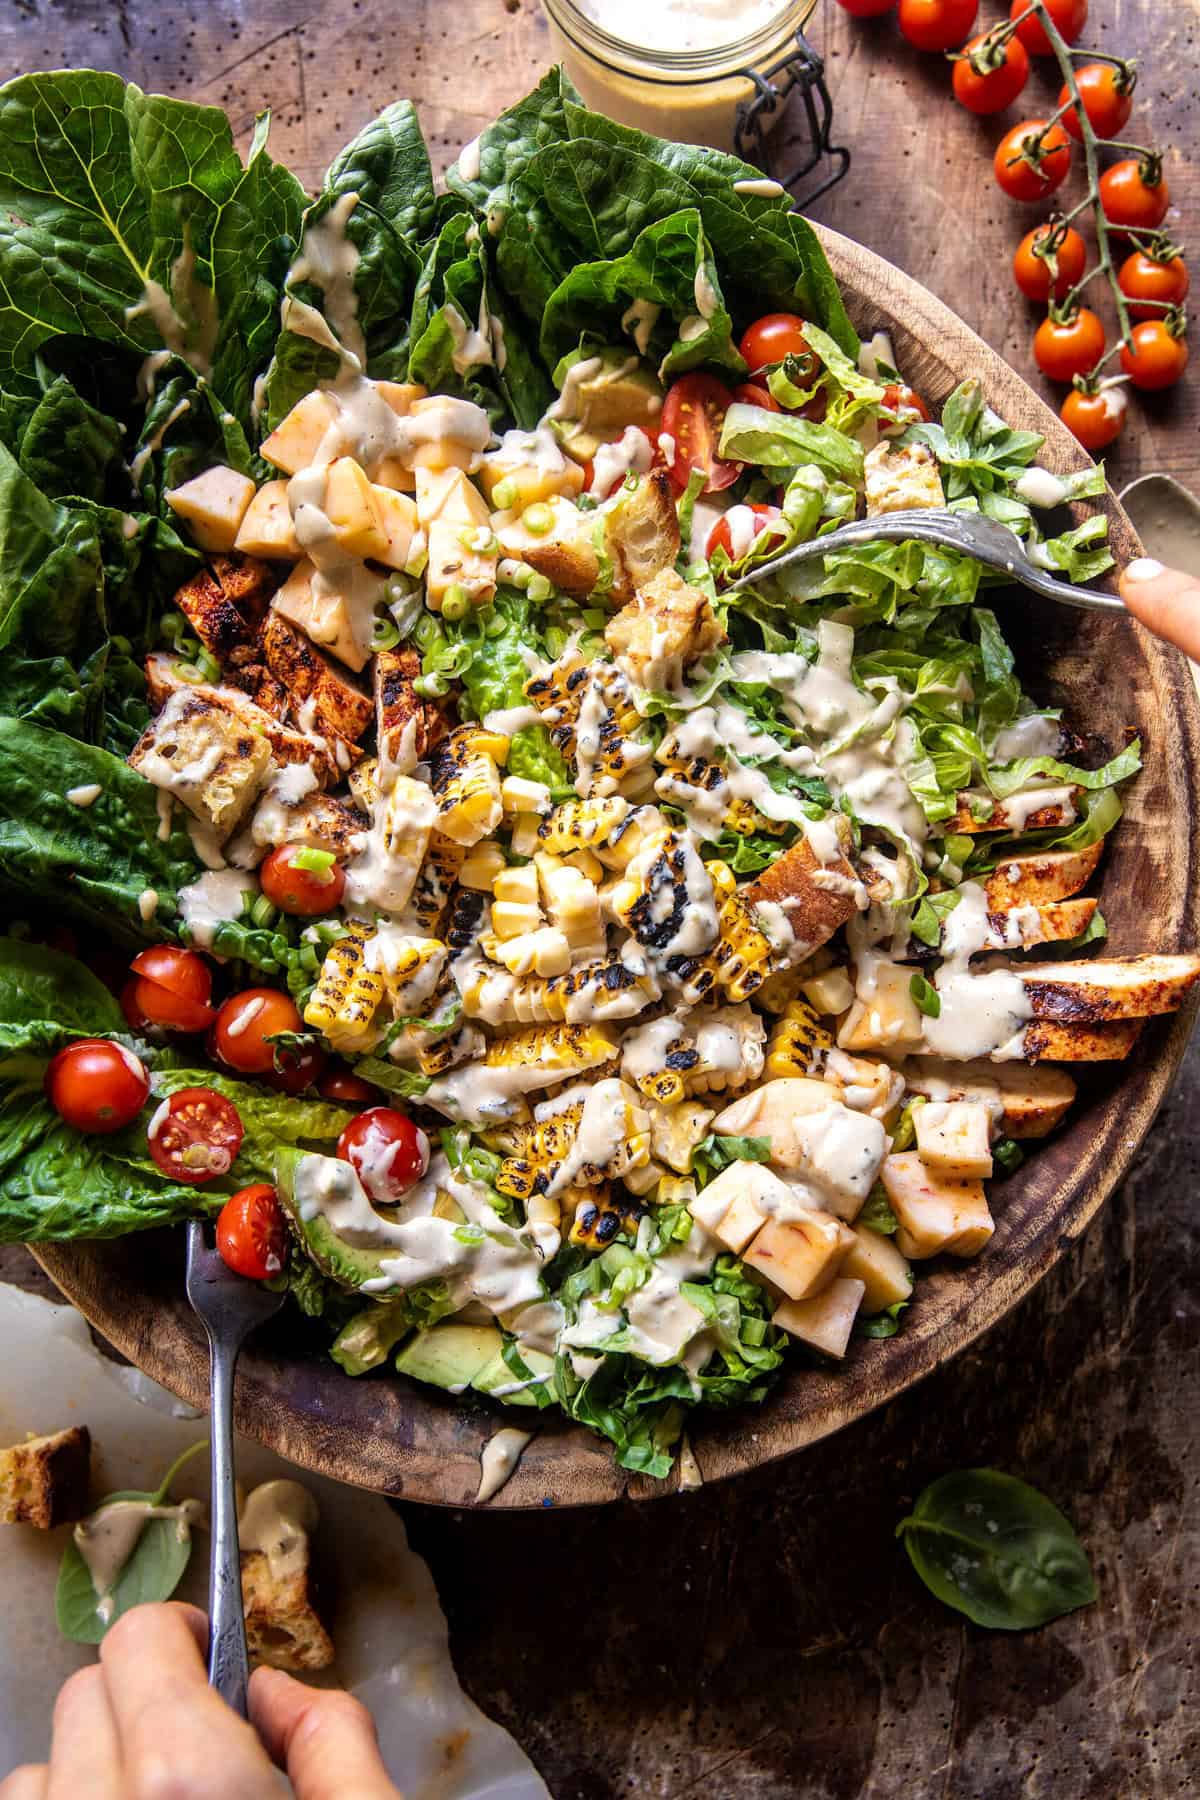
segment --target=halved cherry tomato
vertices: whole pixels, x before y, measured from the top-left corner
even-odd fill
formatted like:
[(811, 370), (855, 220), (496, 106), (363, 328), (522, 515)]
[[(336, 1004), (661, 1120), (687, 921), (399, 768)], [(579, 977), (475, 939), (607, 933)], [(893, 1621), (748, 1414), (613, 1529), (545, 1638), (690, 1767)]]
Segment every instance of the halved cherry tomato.
[(662, 411), (662, 432), (674, 440), (675, 450), (668, 472), (672, 487), (681, 494), (686, 488), (693, 468), (705, 474), (705, 492), (719, 491), (731, 485), (742, 472), (742, 463), (721, 460), (717, 452), (724, 416), (733, 399), (730, 390), (714, 377), (693, 371), (675, 382), (665, 396)]
[(128, 1005), (153, 1026), (190, 1033), (207, 1030), (216, 1014), (211, 1002), (212, 972), (205, 960), (194, 951), (166, 945), (155, 945), (139, 953), (130, 964), (134, 980)]
[[(1134, 250), (1121, 265), (1118, 277), (1119, 286), (1128, 299), (1130, 316), (1136, 320), (1161, 318), (1166, 307), (1180, 306), (1188, 294), (1190, 283), (1188, 270), (1181, 256), (1176, 252), (1164, 261), (1142, 250)], [(1144, 304), (1158, 301), (1158, 305)]]
[(986, 34), (981, 34), (969, 42), (954, 63), (952, 81), (955, 98), (970, 111), (978, 115), (989, 115), (1004, 109), (1022, 92), (1029, 75), (1029, 57), (1024, 46), (1015, 35), (999, 48), (1000, 61), (993, 67), (987, 67), (981, 72), (973, 66), (971, 58), (986, 41)]
[(1045, 198), (1059, 187), (1069, 172), (1071, 156), (1069, 140), (1057, 124), (1049, 125), (1045, 119), (1030, 119), (1022, 122), (1008, 132), (997, 147), (994, 157), (994, 172), (997, 183), (1010, 198), (1025, 202), (1037, 201)]
[[(1009, 18), (1022, 21), (1018, 24), (1016, 34), (1032, 55), (1046, 56), (1053, 54), (1053, 48), (1036, 12), (1029, 4), (1029, 0), (1012, 0)], [(1086, 24), (1088, 15), (1088, 0), (1045, 0), (1047, 10), (1054, 25), (1067, 44), (1073, 44), (1081, 34)]]
[[(728, 514), (721, 517), (713, 526), (708, 537), (705, 554), (710, 559), (719, 545), (732, 560), (735, 556), (733, 533)], [(731, 508), (729, 512), (747, 511), (753, 515), (753, 533), (756, 538), (762, 531), (764, 527), (782, 519), (782, 513), (779, 507), (763, 503), (754, 503), (744, 508)], [(786, 537), (786, 527), (781, 527), (778, 536)]]
[[(1104, 214), (1110, 227), (1152, 231), (1162, 224), (1168, 210), (1170, 199), (1168, 184), (1159, 171), (1143, 170), (1141, 159), (1129, 158), (1115, 163), (1100, 176), (1099, 193)], [(1151, 173), (1157, 173), (1157, 179), (1147, 179)]]
[(319, 1047), (312, 1045), (296, 1049), (273, 1046), (277, 1053), (272, 1068), (262, 1074), (261, 1079), (271, 1088), (289, 1095), (298, 1095), (315, 1086), (327, 1065), (328, 1057)]
[(797, 315), (784, 312), (766, 314), (752, 323), (743, 333), (739, 343), (739, 350), (751, 373), (769, 365), (781, 362), (789, 355), (804, 356), (812, 354), (804, 334), (804, 320)]
[(765, 385), (754, 383), (742, 383), (732, 390), (732, 400), (738, 403), (756, 406), (768, 411), (779, 413), (784, 410)]
[(343, 1131), (338, 1141), (337, 1155), (352, 1164), (369, 1198), (380, 1204), (395, 1204), (424, 1175), (429, 1163), (430, 1148), (428, 1138), (403, 1112), (384, 1106), (376, 1106), (359, 1114)]
[(265, 1280), (282, 1272), (287, 1246), (287, 1225), (275, 1188), (269, 1184), (261, 1183), (242, 1188), (226, 1202), (218, 1217), (215, 1234), (217, 1249), (228, 1267), (247, 1278)]
[(1037, 328), (1033, 346), (1035, 359), (1043, 374), (1053, 381), (1068, 382), (1075, 376), (1090, 373), (1102, 356), (1105, 344), (1104, 326), (1098, 316), (1088, 308), (1080, 308), (1070, 320), (1059, 321), (1049, 317)]
[(1123, 346), (1120, 355), (1121, 368), (1135, 386), (1144, 391), (1157, 391), (1174, 385), (1182, 376), (1188, 360), (1188, 349), (1184, 336), (1173, 333), (1164, 320), (1156, 319), (1136, 325), (1132, 331), (1132, 344)]
[(931, 415), (922, 397), (906, 383), (891, 383), (884, 390), (881, 403), (886, 412), (896, 416), (891, 420), (879, 419), (878, 426), (881, 436), (894, 435), (916, 422), (929, 422)]
[(1117, 389), (1104, 390), (1095, 394), (1088, 394), (1073, 388), (1063, 401), (1060, 416), (1085, 449), (1096, 451), (1113, 442), (1123, 429), (1126, 413), (1125, 396)]
[[(1034, 245), (1045, 239), (1051, 229), (1050, 225), (1042, 224), (1025, 235), (1013, 257), (1013, 274), (1018, 288), (1028, 299), (1044, 303), (1051, 297), (1051, 278), (1046, 258), (1035, 253)], [(1082, 275), (1086, 262), (1086, 249), (1083, 238), (1073, 228), (1067, 227), (1055, 252), (1057, 268), (1053, 291), (1055, 299), (1063, 299)]]
[(335, 1067), (327, 1070), (319, 1079), (317, 1084), (319, 1096), (327, 1101), (348, 1105), (369, 1105), (378, 1098), (378, 1091), (370, 1084), (347, 1069)]
[(150, 1089), (148, 1073), (139, 1059), (121, 1045), (102, 1039), (79, 1039), (59, 1051), (50, 1062), (44, 1076), (44, 1092), (62, 1119), (81, 1133), (108, 1135), (130, 1124), (145, 1103)]
[(151, 1156), (161, 1172), (179, 1183), (201, 1184), (227, 1174), (240, 1147), (245, 1132), (239, 1114), (230, 1101), (211, 1088), (193, 1087), (178, 1090), (156, 1110), (148, 1126), (147, 1139)]
[(303, 1032), (304, 1026), (296, 1006), (287, 994), (267, 987), (257, 987), (244, 990), (228, 999), (218, 1012), (213, 1030), (213, 1045), (216, 1055), (229, 1067), (243, 1073), (263, 1074), (274, 1069), (275, 1045), (266, 1040), (282, 1032)]
[[(1096, 63), (1081, 66), (1075, 72), (1084, 112), (1097, 136), (1107, 139), (1117, 137), (1127, 122), (1132, 110), (1133, 83), (1124, 79), (1120, 70), (1108, 64)], [(1061, 123), (1071, 137), (1082, 142), (1081, 126), (1068, 88), (1065, 83), (1058, 97), (1058, 108), (1068, 108), (1061, 115)]]
[[(335, 859), (322, 869), (303, 866), (305, 861), (314, 860), (314, 853), (310, 848), (297, 844), (285, 844), (271, 851), (260, 867), (261, 889), (269, 901), (285, 914), (304, 917), (323, 915), (333, 910), (340, 904), (345, 886), (345, 870)], [(316, 860), (323, 860), (318, 852)]]
[(962, 43), (974, 24), (978, 8), (977, 0), (899, 0), (898, 23), (902, 35), (919, 50), (933, 52), (949, 50)]

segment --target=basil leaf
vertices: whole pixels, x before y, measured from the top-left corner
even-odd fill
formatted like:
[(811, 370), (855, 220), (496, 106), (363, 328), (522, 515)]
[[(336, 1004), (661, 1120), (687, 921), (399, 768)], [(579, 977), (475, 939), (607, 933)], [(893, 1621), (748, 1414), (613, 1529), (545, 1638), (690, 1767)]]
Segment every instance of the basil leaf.
[(1068, 1520), (1054, 1504), (1021, 1480), (989, 1468), (948, 1473), (928, 1486), (897, 1530), (917, 1574), (936, 1597), (987, 1629), (1028, 1630), (1096, 1601), (1097, 1593), (1087, 1556)]

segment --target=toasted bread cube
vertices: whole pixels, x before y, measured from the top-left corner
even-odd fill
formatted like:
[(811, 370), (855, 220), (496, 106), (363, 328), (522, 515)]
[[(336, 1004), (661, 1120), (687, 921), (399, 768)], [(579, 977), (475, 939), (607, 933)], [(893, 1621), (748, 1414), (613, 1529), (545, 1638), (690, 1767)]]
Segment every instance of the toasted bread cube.
[(860, 1279), (847, 1278), (843, 1275), (834, 1278), (828, 1287), (814, 1297), (802, 1301), (786, 1300), (773, 1313), (772, 1322), (812, 1348), (839, 1359), (844, 1357), (855, 1319), (860, 1309), (866, 1286)]
[(740, 1254), (772, 1213), (783, 1208), (794, 1211), (797, 1201), (791, 1188), (764, 1165), (740, 1161), (731, 1164), (701, 1191), (689, 1207), (693, 1217), (734, 1254)]
[(855, 1242), (841, 1265), (841, 1275), (862, 1282), (865, 1289), (861, 1309), (865, 1316), (872, 1316), (911, 1296), (913, 1280), (910, 1264), (891, 1238), (861, 1225), (852, 1227)]
[(0, 1452), (0, 1524), (26, 1524), (43, 1531), (81, 1518), (88, 1509), (91, 1441), (87, 1426), (75, 1426), (53, 1434), (29, 1438), (26, 1442)]
[(863, 466), (867, 517), (919, 508), (943, 508), (946, 502), (936, 457), (928, 446), (918, 443), (896, 445), (884, 441), (868, 452)]
[(371, 648), (358, 642), (350, 609), (345, 596), (335, 591), (314, 594), (313, 584), (316, 571), (311, 561), (306, 558), (295, 567), (272, 601), (273, 610), (298, 627), (310, 638), (355, 671), (362, 670), (371, 655)]
[(525, 523), (523, 506), (492, 514), (492, 523), (503, 555), (524, 561), (563, 591), (578, 598), (590, 593), (600, 577), (600, 561), (592, 541), (594, 516), (581, 512), (566, 497), (547, 498), (537, 504), (549, 510), (551, 517), (547, 530), (534, 532)]
[(129, 763), (156, 786), (173, 795), (198, 818), (211, 826), (221, 840), (237, 826), (263, 785), (271, 762), (272, 748), (269, 738), (254, 728), (240, 711), (222, 702), (211, 688), (203, 696), (182, 688), (171, 695), (158, 717), (151, 722), (128, 757)]
[(908, 1258), (920, 1261), (944, 1251), (963, 1258), (978, 1254), (995, 1230), (981, 1179), (949, 1177), (926, 1167), (916, 1152), (902, 1152), (886, 1158), (880, 1174), (899, 1225), (895, 1238), (897, 1248)]
[(353, 457), (343, 456), (335, 460), (327, 470), (323, 510), (333, 528), (336, 541), (351, 557), (380, 558), (390, 545), (372, 487), (363, 468)]
[(872, 961), (871, 987), (862, 989), (843, 1021), (838, 1033), (838, 1047), (854, 1052), (875, 1050), (899, 1053), (920, 1048), (924, 1039), (922, 1015), (911, 995), (912, 971), (909, 967), (880, 959)]
[(632, 490), (621, 489), (612, 507), (605, 514), (605, 546), (613, 566), (612, 605), (622, 606), (634, 600), (639, 590), (674, 563), (681, 545), (676, 501), (665, 470), (658, 469), (641, 478)]
[(288, 482), (280, 479), (267, 482), (257, 491), (244, 515), (235, 540), (235, 548), (249, 554), (270, 559), (298, 560), (303, 553), (296, 537), (288, 499)]
[(407, 495), (382, 485), (372, 485), (371, 494), (382, 528), (387, 540), (385, 548), (375, 553), (375, 558), (389, 568), (400, 571), (405, 570), (409, 563), (413, 541), (418, 529), (415, 503)]
[(743, 1261), (791, 1299), (804, 1300), (821, 1291), (839, 1273), (841, 1264), (854, 1242), (853, 1234), (842, 1221), (824, 1211), (812, 1210), (786, 1221), (770, 1219), (743, 1254)]
[(260, 453), (267, 462), (291, 475), (313, 463), (325, 434), (336, 419), (338, 410), (335, 400), (323, 390), (314, 390), (301, 399), (262, 443)]
[(958, 1177), (990, 1178), (993, 1171), (993, 1160), (990, 1147), (991, 1115), (986, 1105), (962, 1101), (952, 1102), (928, 1101), (913, 1111), (917, 1151), (925, 1167)]
[(334, 1645), (313, 1604), (312, 1587), (307, 1550), (300, 1568), (289, 1568), (280, 1579), (272, 1575), (267, 1555), (261, 1551), (241, 1552), (241, 1584), (248, 1650), (258, 1662), (294, 1673), (311, 1672), (329, 1667), (335, 1658)]
[(217, 552), (227, 552), (233, 549), (244, 517), (255, 495), (254, 481), (223, 465), (216, 465), (180, 486), (165, 493), (165, 498), (172, 511), (187, 522), (192, 539), (202, 549)]
[(496, 584), (497, 547), (486, 502), (461, 468), (431, 469), (420, 467), (417, 472), (417, 517), (427, 539), (426, 594), (430, 610), (439, 611), (450, 587), (461, 586), (475, 605), (483, 605), (494, 596)]
[(726, 635), (706, 594), (683, 581), (669, 566), (658, 571), (607, 625), (604, 638), (619, 668), (635, 686), (658, 690), (677, 687), (687, 667), (723, 642)]
[[(865, 891), (858, 890), (856, 869), (842, 853), (831, 864), (822, 863), (808, 839), (802, 837), (742, 889), (743, 898), (754, 906), (768, 901), (784, 907), (795, 942), (789, 954), (800, 958), (823, 944), (866, 903)], [(849, 844), (849, 822), (839, 825), (835, 814), (830, 820), (846, 848)]]

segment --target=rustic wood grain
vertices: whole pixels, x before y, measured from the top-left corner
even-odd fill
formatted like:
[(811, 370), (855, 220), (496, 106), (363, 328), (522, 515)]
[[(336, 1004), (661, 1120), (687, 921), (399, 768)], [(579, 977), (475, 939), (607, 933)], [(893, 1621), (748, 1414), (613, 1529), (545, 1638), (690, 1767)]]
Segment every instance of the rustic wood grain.
[[(1193, 1629), (1200, 1534), (1196, 1394), (1200, 1389), (1200, 1247), (1194, 1213), (1200, 1174), (1200, 1043), (1125, 1182), (1031, 1297), (964, 1355), (882, 1410), (792, 1460), (665, 1506), (489, 1517), (406, 1507), (411, 1539), (430, 1559), (450, 1615), (456, 1664), (471, 1693), (520, 1737), (560, 1800), (699, 1795), (721, 1800), (885, 1800), (928, 1795), (943, 1800), (1174, 1800), (1194, 1792), (1200, 1759)], [(442, 163), (498, 108), (523, 93), (549, 57), (544, 26), (532, 0), (462, 0), (456, 9), (428, 4), (295, 6), (288, 1), (12, 0), (0, 15), (0, 74), (79, 62), (117, 69), (148, 86), (227, 105), (244, 137), (264, 100), (275, 109), (274, 147), (310, 184), (346, 135), (399, 92), (416, 99)], [(825, 0), (811, 34), (827, 55), (841, 133), (856, 155), (850, 181), (819, 203), (816, 214), (921, 278), (1028, 377), (1034, 314), (1007, 284), (1014, 241), (1039, 215), (1000, 201), (987, 168), (997, 126), (973, 121), (947, 101), (945, 66), (908, 49), (889, 20), (862, 25)], [(1100, 1604), (1035, 1635), (991, 1636), (960, 1624), (923, 1593), (890, 1536), (919, 1487), (944, 1470), (976, 1463), (1008, 1468), (1038, 1483), (1072, 1513), (1096, 1561)], [(1132, 0), (1093, 0), (1091, 41), (1142, 58), (1138, 113), (1169, 148), (1168, 175), (1193, 238), (1196, 201), (1196, 11)], [(1136, 403), (1109, 470), (1118, 485), (1154, 467), (1196, 483), (1196, 381), (1165, 398)], [(33, 1262), (13, 1250), (0, 1263), (4, 1279)]]

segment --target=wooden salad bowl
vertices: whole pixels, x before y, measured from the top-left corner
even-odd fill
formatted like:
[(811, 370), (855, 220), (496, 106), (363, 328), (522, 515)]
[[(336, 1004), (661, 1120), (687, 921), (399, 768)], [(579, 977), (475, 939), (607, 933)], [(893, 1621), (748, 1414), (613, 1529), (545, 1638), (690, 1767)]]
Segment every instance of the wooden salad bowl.
[[(1128, 1062), (1079, 1068), (1080, 1096), (1064, 1127), (992, 1192), (998, 1227), (984, 1254), (970, 1264), (937, 1267), (923, 1279), (901, 1335), (886, 1341), (855, 1339), (844, 1366), (817, 1369), (796, 1358), (763, 1407), (701, 1413), (688, 1430), (705, 1481), (724, 1478), (788, 1455), (862, 1417), (962, 1351), (1027, 1295), (1082, 1230), (1127, 1170), (1176, 1072), (1192, 1026), (1195, 1006), (1149, 1024)], [(1180, 951), (1200, 944), (1200, 837), (1194, 828), (1200, 761), (1200, 705), (1186, 660), (1122, 618), (1073, 611), (1013, 590), (998, 603), (1026, 687), (1040, 702), (1061, 704), (1075, 729), (1095, 739), (1098, 756), (1113, 755), (1133, 727), (1142, 737), (1145, 764), (1101, 867), (1101, 898), (1113, 952)], [(237, 1426), (294, 1462), (330, 1477), (417, 1501), (462, 1507), (474, 1502), (482, 1446), (501, 1424), (539, 1427), (515, 1474), (490, 1505), (503, 1509), (586, 1504), (674, 1493), (678, 1478), (657, 1482), (621, 1471), (603, 1442), (552, 1411), (539, 1415), (463, 1401), (399, 1377), (349, 1379), (329, 1359), (279, 1348), (267, 1333), (240, 1358)], [(977, 335), (918, 283), (842, 235), (818, 228), (857, 328), (890, 330), (904, 375), (938, 409), (963, 376), (979, 376), (991, 405), (1012, 425), (1044, 434), (1042, 460), (1059, 473), (1084, 466), (1087, 457), (1053, 412)], [(125, 1356), (193, 1405), (207, 1404), (207, 1354), (202, 1327), (187, 1305), (182, 1281), (182, 1234), (155, 1233), (118, 1242), (39, 1246), (37, 1258), (74, 1304)], [(1141, 553), (1130, 523), (1110, 489), (1105, 498), (1112, 548), (1120, 565)]]

